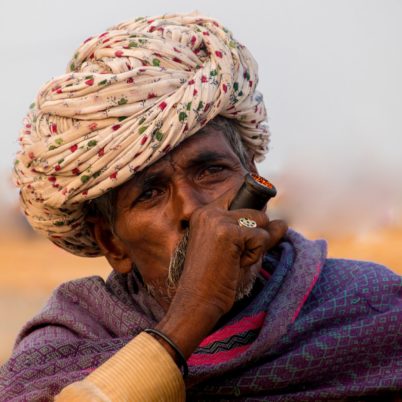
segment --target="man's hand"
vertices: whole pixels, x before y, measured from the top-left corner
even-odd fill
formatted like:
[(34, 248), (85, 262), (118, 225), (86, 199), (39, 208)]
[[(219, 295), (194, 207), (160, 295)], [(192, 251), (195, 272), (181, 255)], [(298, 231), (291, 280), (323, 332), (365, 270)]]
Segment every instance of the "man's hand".
[[(234, 194), (230, 191), (214, 202), (198, 209), (192, 214), (189, 227), (190, 231), (184, 269), (175, 294), (167, 314), (157, 327), (172, 339), (181, 349), (187, 358), (204, 338), (209, 334), (219, 319), (231, 309), (235, 301), (238, 288), (252, 277), (252, 271), (256, 273), (260, 268), (263, 254), (278, 243), (288, 229), (284, 221), (274, 221), (270, 222), (265, 212), (251, 209), (227, 210), (229, 204)], [(238, 220), (243, 217), (254, 220), (257, 224), (257, 228), (248, 228), (239, 226)]]

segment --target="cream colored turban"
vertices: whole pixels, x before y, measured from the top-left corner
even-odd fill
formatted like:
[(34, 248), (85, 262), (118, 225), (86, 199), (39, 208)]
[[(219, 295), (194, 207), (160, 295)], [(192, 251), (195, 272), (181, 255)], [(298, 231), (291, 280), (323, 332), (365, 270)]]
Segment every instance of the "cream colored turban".
[(67, 73), (52, 80), (42, 87), (25, 120), (19, 141), (21, 147), (15, 162), (15, 180), (21, 191), (22, 207), (33, 228), (49, 237), (54, 243), (75, 254), (85, 256), (98, 256), (100, 252), (86, 225), (84, 203), (125, 182), (137, 172), (159, 159), (167, 152), (195, 133), (218, 114), (235, 120), (243, 141), (259, 160), (267, 150), (268, 132), (265, 125), (266, 113), (262, 98), (255, 89), (258, 81), (256, 62), (247, 49), (233, 38), (230, 32), (214, 19), (194, 14), (174, 14), (151, 18), (141, 18), (118, 25), (99, 35), (89, 38), (79, 47), (69, 65)]

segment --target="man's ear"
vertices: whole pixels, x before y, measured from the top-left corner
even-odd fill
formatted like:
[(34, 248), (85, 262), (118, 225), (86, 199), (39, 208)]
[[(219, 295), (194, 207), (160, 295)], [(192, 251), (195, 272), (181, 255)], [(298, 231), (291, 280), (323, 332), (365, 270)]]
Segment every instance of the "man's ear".
[(130, 258), (125, 245), (114, 232), (104, 220), (98, 217), (87, 217), (87, 223), (91, 233), (98, 245), (101, 251), (115, 271), (122, 273), (127, 273), (131, 271), (133, 263)]

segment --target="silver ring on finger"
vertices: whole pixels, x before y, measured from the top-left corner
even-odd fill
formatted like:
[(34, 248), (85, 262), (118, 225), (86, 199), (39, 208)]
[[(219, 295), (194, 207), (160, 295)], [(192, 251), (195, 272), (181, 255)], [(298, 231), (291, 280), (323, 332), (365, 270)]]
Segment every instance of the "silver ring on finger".
[(253, 220), (248, 218), (242, 217), (238, 219), (238, 223), (240, 227), (252, 228), (256, 228), (257, 227), (257, 223)]

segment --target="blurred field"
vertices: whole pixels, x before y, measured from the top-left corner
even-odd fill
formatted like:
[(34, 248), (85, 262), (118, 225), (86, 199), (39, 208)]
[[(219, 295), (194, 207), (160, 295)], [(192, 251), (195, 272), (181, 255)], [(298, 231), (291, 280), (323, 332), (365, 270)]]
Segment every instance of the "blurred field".
[(10, 354), (17, 334), (26, 321), (39, 311), (55, 288), (60, 284), (71, 279), (94, 275), (99, 275), (106, 279), (110, 271), (105, 258), (82, 258), (76, 257), (60, 249), (47, 240), (35, 236), (23, 237), (23, 238), (12, 235), (6, 238), (3, 234), (0, 238), (0, 318), (0, 363), (4, 362)]
[[(11, 235), (0, 237), (0, 315), (1, 319), (0, 334), (0, 363), (5, 361), (10, 354), (17, 333), (26, 321), (34, 315), (44, 304), (54, 288), (66, 281), (71, 279), (93, 275), (99, 275), (106, 278), (110, 271), (106, 261), (102, 258), (89, 259), (76, 257), (67, 253), (53, 245), (48, 241), (28, 234), (24, 237)], [(358, 237), (354, 236), (329, 238), (329, 255), (332, 256), (375, 261), (386, 265), (402, 275), (402, 229), (395, 228), (365, 234)], [(309, 238), (317, 238), (310, 234)]]

